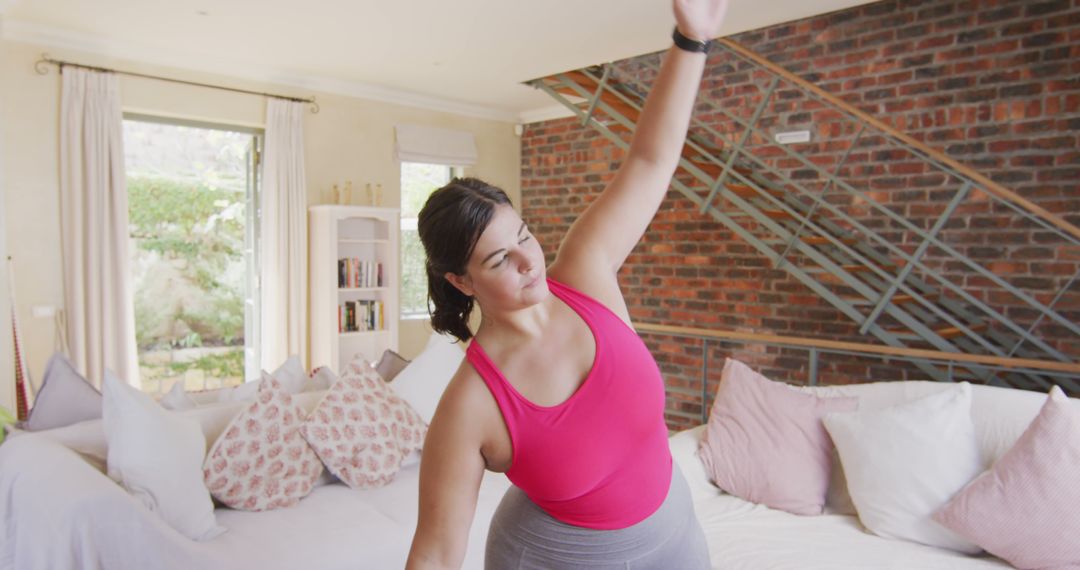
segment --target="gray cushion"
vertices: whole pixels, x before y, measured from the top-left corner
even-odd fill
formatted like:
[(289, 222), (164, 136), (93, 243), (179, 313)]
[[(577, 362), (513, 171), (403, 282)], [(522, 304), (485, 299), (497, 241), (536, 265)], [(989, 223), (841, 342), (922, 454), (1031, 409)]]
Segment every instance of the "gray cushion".
[(410, 362), (394, 351), (386, 349), (382, 355), (379, 361), (375, 366), (376, 370), (383, 379), (388, 382), (392, 381)]
[(61, 427), (83, 421), (102, 417), (102, 395), (83, 376), (76, 371), (68, 359), (58, 351), (49, 359), (45, 372), (42, 385), (36, 396), (28, 418), (22, 427), (28, 431), (37, 431)]

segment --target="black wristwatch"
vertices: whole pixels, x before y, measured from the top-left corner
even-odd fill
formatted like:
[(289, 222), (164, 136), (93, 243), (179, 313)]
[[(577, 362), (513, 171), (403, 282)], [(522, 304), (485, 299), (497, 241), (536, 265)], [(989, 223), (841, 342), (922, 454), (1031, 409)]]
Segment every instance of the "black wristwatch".
[(704, 41), (693, 40), (683, 35), (676, 26), (674, 29), (672, 36), (675, 46), (686, 51), (698, 53), (707, 53), (712, 44), (712, 40)]

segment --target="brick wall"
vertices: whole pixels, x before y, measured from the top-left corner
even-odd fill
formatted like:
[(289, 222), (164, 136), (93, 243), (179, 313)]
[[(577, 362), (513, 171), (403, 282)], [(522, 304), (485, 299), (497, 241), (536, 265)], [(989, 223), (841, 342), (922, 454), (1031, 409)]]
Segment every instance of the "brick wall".
[[(737, 35), (734, 40), (873, 116), (973, 168), (1038, 205), (1080, 225), (1080, 1), (1017, 2), (933, 0), (877, 3)], [(723, 225), (706, 216), (688, 199), (671, 191), (649, 229), (619, 275), (635, 321), (877, 343), (860, 335), (851, 321)], [(766, 132), (811, 129), (813, 142), (797, 147), (811, 163), (839, 176), (916, 227), (928, 229), (960, 186), (955, 176), (930, 167), (871, 128), (859, 135), (859, 124), (782, 82), (763, 110), (760, 125)], [(522, 138), (522, 212), (551, 257), (568, 227), (610, 180), (626, 153), (578, 119), (563, 119), (527, 125)], [(943, 229), (941, 240), (1048, 304), (1080, 269), (1080, 251), (976, 191)], [(700, 140), (730, 145), (743, 130), (725, 111), (747, 119), (762, 100), (771, 76), (725, 52), (711, 54), (695, 117), (708, 127), (691, 129)], [(918, 234), (860, 200), (828, 187), (825, 176), (786, 155), (767, 136), (755, 135), (747, 143), (759, 160), (754, 170), (782, 187), (790, 177), (812, 192), (829, 192), (828, 202), (910, 254), (922, 240)], [(925, 262), (964, 287), (964, 291), (1027, 327), (1038, 317), (1016, 299), (931, 247)], [(701, 342), (644, 335), (672, 386), (700, 393)], [(760, 347), (713, 347), (709, 362), (711, 383), (716, 381), (723, 356), (734, 354), (777, 378), (804, 383), (808, 358), (801, 351), (761, 351)], [(921, 373), (899, 363), (827, 358), (820, 363), (823, 383), (921, 377)], [(615, 78), (650, 84), (660, 54), (649, 54), (617, 63)], [(1045, 319), (1035, 328), (1039, 337), (1072, 357), (1080, 357), (1080, 344), (1072, 333)], [(1080, 286), (1077, 282), (1058, 301), (1058, 309), (1080, 322)], [(700, 398), (674, 390), (668, 406), (690, 414), (700, 413)], [(672, 416), (673, 428), (690, 421)]]

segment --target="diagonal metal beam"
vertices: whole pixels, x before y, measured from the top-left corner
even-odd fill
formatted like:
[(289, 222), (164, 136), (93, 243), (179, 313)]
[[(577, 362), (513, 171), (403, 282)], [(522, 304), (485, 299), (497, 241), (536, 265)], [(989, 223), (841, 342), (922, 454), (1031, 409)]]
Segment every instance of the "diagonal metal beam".
[(719, 188), (725, 184), (730, 170), (738, 153), (743, 149), (747, 141), (753, 132), (753, 125), (756, 125), (767, 106), (779, 82), (778, 76), (772, 82), (762, 100), (755, 110), (747, 127), (744, 131), (738, 142), (732, 150), (728, 152), (728, 157), (720, 174), (711, 188), (701, 212), (704, 213), (710, 206)]
[[(879, 316), (884, 309), (890, 302), (897, 290), (914, 268), (915, 263), (907, 263), (893, 282), (882, 296), (870, 314), (860, 328), (859, 333), (865, 334), (869, 327)], [(934, 237), (951, 217), (955, 210), (966, 197), (972, 185), (968, 180), (954, 196), (934, 225), (929, 233), (929, 237)], [(930, 239), (925, 239), (911, 256), (913, 261), (921, 260), (930, 243)]]
[(585, 115), (582, 119), (582, 127), (587, 125), (595, 110), (596, 105), (601, 98), (612, 68), (611, 64), (605, 64), (602, 76), (598, 82), (598, 85), (595, 93), (591, 99), (589, 106)]
[[(1040, 314), (1038, 318), (1033, 322), (1027, 330), (1027, 334), (1023, 335), (1010, 350), (1006, 356), (1012, 357), (1023, 343), (1028, 339), (1032, 337), (1031, 333), (1035, 330), (1042, 320), (1044, 315)], [(1055, 305), (1080, 277), (1080, 270), (1072, 276), (1067, 284), (1061, 288), (1049, 305), (1051, 308)]]
[[(833, 177), (830, 177), (820, 194), (822, 200), (832, 187), (834, 177), (838, 177), (841, 168), (846, 162), (855, 146), (865, 129), (865, 125), (860, 125), (859, 130), (835, 167), (833, 173)], [(799, 238), (808, 220), (812, 218), (820, 205), (820, 202), (815, 201), (809, 212), (805, 214), (805, 219), (801, 222), (799, 227), (792, 239), (788, 241), (781, 256), (779, 264), (783, 264), (790, 249), (795, 240)]]

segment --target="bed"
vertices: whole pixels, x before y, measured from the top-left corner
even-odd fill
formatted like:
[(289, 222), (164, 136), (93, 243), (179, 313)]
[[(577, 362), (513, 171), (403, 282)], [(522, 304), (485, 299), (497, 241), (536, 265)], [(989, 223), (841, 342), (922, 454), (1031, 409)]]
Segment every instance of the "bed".
[[(58, 429), (15, 435), (0, 447), (0, 569), (76, 568), (120, 570), (257, 568), (261, 570), (404, 568), (417, 516), (419, 460), (410, 461), (387, 486), (371, 490), (353, 490), (339, 482), (325, 481), (294, 507), (253, 513), (218, 507), (214, 514), (227, 533), (200, 543), (182, 536), (104, 474), (105, 441), (101, 420), (91, 420)], [(793, 569), (982, 569), (1009, 568), (1004, 562), (989, 555), (971, 556), (906, 541), (877, 537), (862, 527), (856, 516), (833, 509), (820, 516), (798, 516), (751, 503), (724, 493), (710, 482), (697, 452), (704, 425), (677, 433), (670, 439), (672, 454), (690, 484), (696, 514), (705, 530), (714, 568), (726, 570)], [(972, 413), (981, 446), (988, 458), (997, 458), (1013, 444), (1046, 400), (1044, 394), (975, 385)], [(858, 397), (861, 406), (874, 409), (934, 393), (948, 386), (931, 382), (892, 382), (835, 387), (803, 388), (814, 393)], [(509, 482), (502, 474), (484, 473), (463, 569), (481, 569), (489, 522)], [(197, 416), (208, 438), (215, 438), (240, 404), (227, 403), (181, 412)], [(301, 397), (314, 402), (321, 395), (315, 391)]]
[[(261, 570), (404, 568), (417, 517), (419, 463), (415, 460), (403, 468), (389, 485), (373, 490), (353, 490), (338, 481), (326, 480), (294, 507), (253, 513), (218, 507), (215, 512), (218, 524), (229, 529), (219, 537), (203, 542), (192, 541), (175, 531), (104, 473), (105, 441), (101, 420), (92, 420), (57, 429), (13, 436), (0, 447), (0, 567), (6, 570), (79, 568), (117, 570), (257, 568)], [(485, 473), (463, 568), (483, 568), (483, 552), (489, 521), (510, 482), (501, 474)], [(226, 404), (180, 413), (197, 414), (211, 437), (239, 404)]]

